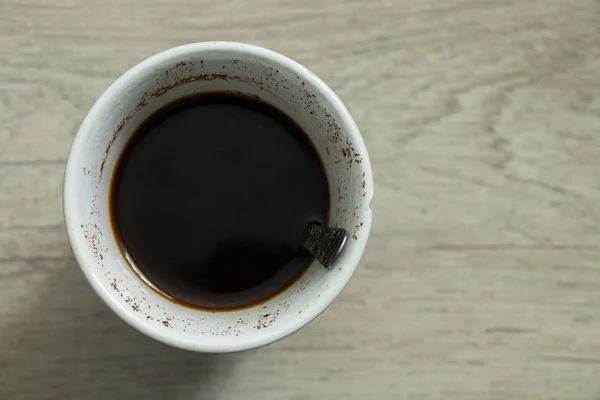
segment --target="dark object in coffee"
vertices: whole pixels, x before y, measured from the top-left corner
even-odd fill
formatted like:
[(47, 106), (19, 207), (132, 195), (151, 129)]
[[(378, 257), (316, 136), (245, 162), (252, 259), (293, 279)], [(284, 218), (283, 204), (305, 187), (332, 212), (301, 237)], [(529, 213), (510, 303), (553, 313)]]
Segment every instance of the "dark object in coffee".
[(146, 281), (169, 297), (188, 305), (208, 309), (231, 309), (245, 307), (267, 299), (281, 292), (302, 275), (313, 259), (301, 246), (311, 222), (326, 226), (329, 201), (327, 180), (320, 160), (311, 142), (299, 126), (277, 109), (259, 100), (228, 92), (213, 92), (185, 98), (160, 109), (139, 127), (127, 144), (116, 166), (111, 186), (110, 205), (113, 226), (123, 251)]

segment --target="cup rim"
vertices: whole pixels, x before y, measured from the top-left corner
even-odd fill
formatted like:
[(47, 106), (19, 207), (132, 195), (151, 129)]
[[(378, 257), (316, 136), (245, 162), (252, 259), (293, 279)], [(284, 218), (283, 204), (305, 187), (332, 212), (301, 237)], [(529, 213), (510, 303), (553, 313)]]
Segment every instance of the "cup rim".
[[(92, 271), (88, 264), (97, 263), (87, 246), (75, 246), (80, 240), (76, 231), (77, 224), (72, 217), (73, 205), (77, 196), (77, 188), (70, 182), (75, 182), (75, 162), (84, 137), (100, 115), (100, 111), (106, 107), (139, 76), (165, 60), (214, 50), (236, 53), (244, 53), (271, 61), (293, 72), (313, 84), (327, 102), (339, 112), (348, 129), (348, 134), (352, 139), (355, 147), (363, 158), (360, 168), (369, 182), (373, 182), (371, 166), (366, 147), (354, 120), (340, 99), (324, 82), (308, 69), (295, 61), (274, 51), (259, 46), (235, 42), (212, 41), (187, 44), (163, 51), (147, 58), (128, 70), (109, 86), (92, 107), (83, 121), (75, 137), (68, 156), (63, 183), (63, 209), (67, 234), (72, 250), (79, 265), (93, 289), (115, 314), (139, 331), (161, 342), (187, 350), (220, 353), (245, 350), (260, 347), (280, 340), (304, 327), (318, 316), (333, 302), (349, 281), (362, 256), (366, 243), (366, 239), (357, 251), (357, 255), (350, 265), (345, 265), (352, 270), (328, 289), (318, 300), (318, 306), (298, 316), (294, 321), (279, 329), (266, 331), (260, 336), (254, 338), (240, 337), (238, 342), (226, 345), (202, 340), (191, 340), (189, 336), (183, 337), (149, 324), (145, 324), (135, 317), (132, 310), (121, 306), (110, 292), (100, 281), (100, 277)], [(366, 191), (366, 203), (368, 208), (373, 195), (373, 184)], [(362, 232), (368, 237), (371, 224), (369, 220)]]

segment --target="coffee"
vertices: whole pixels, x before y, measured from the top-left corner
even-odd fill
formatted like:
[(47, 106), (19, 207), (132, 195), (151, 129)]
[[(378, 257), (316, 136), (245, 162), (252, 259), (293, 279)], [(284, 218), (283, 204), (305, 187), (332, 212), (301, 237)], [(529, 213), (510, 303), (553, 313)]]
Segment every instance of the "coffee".
[(311, 222), (326, 225), (329, 205), (328, 184), (321, 161), (308, 137), (296, 123), (276, 108), (259, 100), (235, 93), (211, 92), (182, 99), (163, 107), (146, 120), (131, 137), (117, 163), (111, 184), (110, 208), (113, 227), (124, 253), (139, 274), (153, 287), (172, 299), (191, 306), (216, 310), (242, 308), (265, 300), (281, 292), (301, 276), (313, 258), (300, 247)]

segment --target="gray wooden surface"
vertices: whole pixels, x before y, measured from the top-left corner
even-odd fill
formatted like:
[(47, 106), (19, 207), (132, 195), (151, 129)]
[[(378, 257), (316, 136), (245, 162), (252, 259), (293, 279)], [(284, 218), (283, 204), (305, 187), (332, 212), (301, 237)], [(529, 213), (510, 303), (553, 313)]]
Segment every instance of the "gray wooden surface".
[[(600, 0), (307, 0), (221, 0), (0, 0), (0, 399), (412, 399), (417, 400), (600, 399)], [(330, 309), (303, 331), (268, 348), (232, 355), (202, 355), (176, 350), (148, 339), (117, 319), (91, 291), (71, 255), (62, 222), (61, 181), (69, 145), (83, 117), (101, 92), (126, 69), (153, 53), (183, 43), (215, 39), (243, 41), (262, 45), (291, 56), (317, 73), (340, 95), (355, 117), (369, 149), (375, 175), (374, 226), (366, 254), (350, 285)]]

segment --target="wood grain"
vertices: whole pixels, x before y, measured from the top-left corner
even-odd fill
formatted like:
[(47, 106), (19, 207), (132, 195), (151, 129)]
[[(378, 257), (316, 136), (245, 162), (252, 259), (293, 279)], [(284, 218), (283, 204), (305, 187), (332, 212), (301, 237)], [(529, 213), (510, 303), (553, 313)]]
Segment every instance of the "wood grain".
[[(8, 399), (396, 399), (427, 400), (600, 399), (600, 2), (596, 0), (347, 0), (286, 2), (282, 0), (229, 1), (155, 0), (0, 0), (0, 399)], [(349, 107), (366, 140), (375, 173), (374, 228), (361, 266), (343, 294), (317, 321), (293, 336), (267, 348), (233, 355), (202, 355), (175, 350), (142, 336), (119, 320), (93, 294), (72, 257), (62, 225), (61, 180), (69, 146), (84, 115), (104, 89), (124, 71), (151, 54), (179, 44), (212, 39), (244, 41), (265, 46), (297, 59), (325, 80)]]

